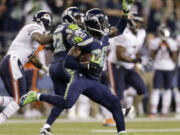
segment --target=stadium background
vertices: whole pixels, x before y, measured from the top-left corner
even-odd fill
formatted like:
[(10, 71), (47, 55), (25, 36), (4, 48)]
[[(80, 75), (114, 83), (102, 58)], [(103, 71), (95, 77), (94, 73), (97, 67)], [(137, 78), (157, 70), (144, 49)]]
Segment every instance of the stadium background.
[[(52, 12), (54, 16), (54, 23), (58, 23), (61, 19), (61, 15), (64, 10), (65, 9), (70, 6), (75, 6), (79, 7), (82, 12), (84, 12), (91, 8), (96, 7), (103, 9), (107, 13), (109, 17), (109, 21), (112, 26), (116, 24), (117, 20), (119, 19), (122, 14), (121, 9), (122, 9), (121, 0), (1, 0), (0, 3), (0, 54), (1, 58), (2, 58), (9, 46), (14, 37), (24, 24), (30, 23), (33, 15), (36, 11), (41, 10), (46, 10)], [(144, 22), (143, 26), (146, 30), (147, 34), (146, 40), (142, 49), (142, 55), (149, 57), (149, 51), (147, 46), (150, 40), (156, 36), (158, 27), (162, 24), (166, 24), (170, 28), (172, 37), (175, 38), (180, 32), (180, 0), (135, 0), (135, 4), (132, 10), (135, 14), (136, 13), (144, 18)], [(52, 83), (49, 77), (45, 75), (46, 76), (40, 76), (37, 81), (37, 87), (40, 91), (53, 93)], [(152, 89), (152, 78), (153, 72), (152, 63), (148, 63), (141, 74), (144, 80), (148, 87), (150, 93)], [(143, 114), (149, 114), (149, 109), (148, 102), (149, 94), (144, 98), (143, 107)], [(45, 57), (45, 61), (48, 66), (51, 59), (51, 52), (47, 51)], [(2, 81), (0, 81), (0, 95), (6, 95)], [(173, 84), (175, 88), (177, 84), (176, 75), (175, 73)], [(174, 102), (172, 102), (171, 110), (174, 114), (175, 107)], [(49, 105), (45, 105), (48, 109)], [(94, 105), (92, 102), (92, 109)], [(174, 96), (172, 93), (172, 99)], [(18, 113), (21, 114), (21, 112)]]

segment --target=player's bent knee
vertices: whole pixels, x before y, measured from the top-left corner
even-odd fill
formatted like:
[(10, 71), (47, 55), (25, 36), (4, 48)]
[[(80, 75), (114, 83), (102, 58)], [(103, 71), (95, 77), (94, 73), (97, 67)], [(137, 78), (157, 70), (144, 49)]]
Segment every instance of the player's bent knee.
[(72, 107), (74, 104), (74, 102), (70, 100), (67, 100), (65, 104), (65, 109), (67, 109), (72, 108)]

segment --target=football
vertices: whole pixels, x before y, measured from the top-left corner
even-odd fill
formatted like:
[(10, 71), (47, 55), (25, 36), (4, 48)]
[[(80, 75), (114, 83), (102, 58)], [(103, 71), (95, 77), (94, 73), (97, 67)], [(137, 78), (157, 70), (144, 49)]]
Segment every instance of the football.
[(81, 62), (90, 62), (91, 58), (92, 58), (92, 54), (90, 53), (84, 53), (86, 54), (81, 54), (78, 59), (80, 63)]

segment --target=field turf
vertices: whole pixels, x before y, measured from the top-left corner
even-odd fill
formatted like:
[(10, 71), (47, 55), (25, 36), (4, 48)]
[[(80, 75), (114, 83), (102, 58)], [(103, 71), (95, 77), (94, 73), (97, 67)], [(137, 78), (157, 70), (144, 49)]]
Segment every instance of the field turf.
[[(158, 119), (152, 120), (148, 118), (138, 118), (140, 119), (126, 121), (126, 128), (128, 132), (128, 135), (180, 135), (180, 120), (174, 119)], [(54, 125), (53, 126), (52, 131), (53, 135), (117, 135), (115, 127), (106, 127), (102, 126), (102, 122), (93, 120), (87, 121), (77, 121), (79, 120), (74, 121), (62, 119), (58, 119)], [(45, 120), (45, 119), (28, 120), (20, 119), (9, 119), (5, 124), (1, 125), (0, 126), (0, 135), (39, 135), (39, 131), (43, 124)]]

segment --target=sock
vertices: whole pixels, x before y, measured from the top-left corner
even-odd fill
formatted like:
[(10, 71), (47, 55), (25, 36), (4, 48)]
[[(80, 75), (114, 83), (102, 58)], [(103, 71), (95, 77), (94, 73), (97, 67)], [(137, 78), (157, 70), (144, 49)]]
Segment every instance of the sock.
[(128, 108), (132, 106), (133, 106), (133, 102), (134, 100), (132, 96), (126, 96), (128, 97), (124, 97), (125, 107)]
[(12, 97), (4, 96), (0, 96), (0, 106), (4, 107), (8, 105), (12, 100), (13, 102), (13, 98)]
[(151, 113), (156, 114), (157, 113), (157, 109), (159, 102), (160, 94), (160, 90), (158, 89), (154, 89), (154, 91), (152, 93), (150, 102), (151, 104)]
[(163, 92), (162, 103), (162, 114), (167, 114), (168, 112), (171, 101), (171, 91), (172, 90), (168, 89)]
[(6, 121), (4, 120), (6, 120), (12, 116), (17, 112), (18, 109), (19, 111), (20, 106), (14, 101), (12, 101), (12, 102), (8, 104), (8, 106), (3, 110), (4, 111), (0, 113), (0, 125)]
[(47, 123), (45, 123), (43, 127), (45, 129), (51, 128), (51, 126)]
[[(60, 108), (61, 107), (54, 106), (51, 111), (49, 116), (48, 117), (47, 122), (46, 120), (46, 125), (47, 123), (50, 127), (59, 116), (64, 109)], [(43, 126), (43, 128), (44, 128), (44, 127)]]
[(175, 99), (176, 107), (176, 113), (180, 113), (180, 93), (178, 89), (175, 89), (174, 91), (175, 95)]

